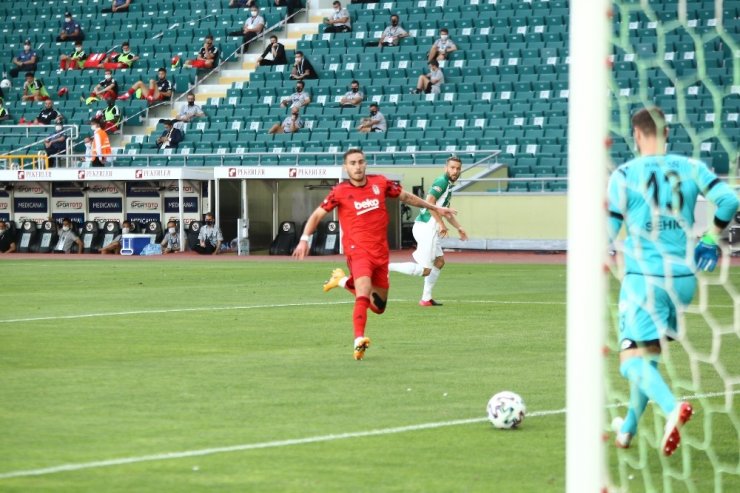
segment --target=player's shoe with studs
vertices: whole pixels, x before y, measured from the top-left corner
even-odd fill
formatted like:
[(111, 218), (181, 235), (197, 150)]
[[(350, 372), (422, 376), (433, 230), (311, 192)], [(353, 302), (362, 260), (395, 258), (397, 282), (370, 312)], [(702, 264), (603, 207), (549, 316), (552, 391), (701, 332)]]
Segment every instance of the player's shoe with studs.
[(621, 432), (621, 430), (624, 420), (622, 417), (615, 417), (612, 421), (611, 426), (612, 430), (615, 434), (615, 445), (617, 448), (626, 449), (630, 447), (633, 436), (629, 433), (625, 432)]
[(357, 337), (354, 342), (354, 360), (362, 360), (364, 356), (366, 350), (370, 344), (370, 339), (366, 337)]
[(420, 306), (428, 307), (431, 306), (442, 306), (443, 304), (438, 302), (433, 299), (429, 299), (431, 300), (420, 300), (419, 305)]
[(671, 456), (679, 446), (681, 438), (680, 433), (680, 429), (684, 424), (690, 420), (694, 412), (690, 403), (685, 401), (679, 403), (675, 409), (668, 417), (665, 427), (665, 432), (661, 442), (661, 449), (665, 456)]
[(346, 276), (345, 272), (340, 268), (335, 268), (332, 272), (330, 279), (325, 282), (323, 286), (323, 291), (327, 292), (339, 286), (340, 280)]

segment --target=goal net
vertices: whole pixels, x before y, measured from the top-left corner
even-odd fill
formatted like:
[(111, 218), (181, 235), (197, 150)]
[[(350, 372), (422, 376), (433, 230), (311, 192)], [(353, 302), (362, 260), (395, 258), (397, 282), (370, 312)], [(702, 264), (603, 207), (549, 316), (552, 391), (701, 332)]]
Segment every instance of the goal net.
[[(617, 449), (614, 445), (614, 432), (609, 425), (615, 419), (624, 416), (630, 398), (629, 383), (619, 375), (619, 332), (617, 311), (620, 270), (618, 264), (607, 295), (609, 320), (605, 344), (608, 350), (605, 386), (607, 410), (606, 427), (609, 438), (606, 442), (608, 484), (618, 491), (740, 491), (740, 416), (734, 403), (740, 391), (740, 298), (736, 295), (737, 278), (731, 267), (727, 249), (720, 267), (712, 274), (698, 275), (698, 287), (692, 303), (684, 313), (679, 315), (676, 343), (661, 339), (662, 354), (658, 368), (677, 399), (690, 401), (695, 409), (693, 419), (682, 431), (681, 447), (672, 457), (664, 457), (660, 446), (666, 420), (653, 402), (649, 404), (629, 449)], [(617, 1), (612, 4), (611, 56), (609, 65), (611, 160), (615, 167), (634, 157), (635, 150), (630, 119), (639, 108), (657, 106), (665, 112), (669, 134), (667, 152), (698, 158), (717, 174), (734, 184), (737, 169), (738, 105), (740, 86), (738, 59), (738, 1)], [(714, 210), (705, 202), (699, 202), (696, 211), (697, 223), (687, 236), (692, 239), (701, 236), (711, 222)], [(647, 309), (653, 310), (652, 301), (648, 298)]]

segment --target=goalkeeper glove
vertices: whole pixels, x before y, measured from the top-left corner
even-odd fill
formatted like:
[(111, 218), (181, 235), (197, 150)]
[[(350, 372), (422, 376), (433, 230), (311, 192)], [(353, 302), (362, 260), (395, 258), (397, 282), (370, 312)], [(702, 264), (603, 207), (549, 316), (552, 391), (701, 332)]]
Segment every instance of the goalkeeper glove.
[(717, 243), (717, 237), (709, 233), (705, 233), (700, 240), (695, 249), (694, 256), (697, 269), (710, 272), (714, 270), (718, 261), (720, 253), (720, 249)]

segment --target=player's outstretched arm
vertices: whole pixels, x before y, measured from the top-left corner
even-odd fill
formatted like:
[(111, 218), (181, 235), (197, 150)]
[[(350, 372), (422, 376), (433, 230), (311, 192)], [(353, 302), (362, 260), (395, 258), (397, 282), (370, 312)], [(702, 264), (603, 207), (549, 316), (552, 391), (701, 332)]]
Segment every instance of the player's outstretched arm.
[(329, 213), (324, 209), (318, 206), (311, 215), (307, 221), (299, 242), (292, 255), (295, 258), (301, 260), (308, 254), (309, 250), (308, 240), (310, 237), (316, 230), (320, 222)]
[(440, 215), (448, 219), (457, 214), (456, 210), (451, 208), (441, 207), (430, 203), (420, 198), (419, 197), (404, 190), (399, 196), (399, 200), (407, 204), (415, 207), (424, 208), (437, 212)]

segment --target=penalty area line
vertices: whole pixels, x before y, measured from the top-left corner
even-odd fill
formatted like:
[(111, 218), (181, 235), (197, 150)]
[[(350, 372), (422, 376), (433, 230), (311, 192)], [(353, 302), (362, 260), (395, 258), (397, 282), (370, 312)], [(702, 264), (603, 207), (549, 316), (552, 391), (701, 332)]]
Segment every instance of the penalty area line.
[[(478, 417), (387, 428), (345, 433), (322, 435), (311, 437), (271, 441), (166, 453), (78, 463), (73, 463), (36, 469), (12, 471), (0, 473), (0, 480), (23, 477), (38, 476), (89, 469), (131, 464), (195, 457), (225, 453), (292, 446), (349, 439), (388, 435), (455, 426), (482, 423), (487, 421), (488, 417)], [(543, 417), (548, 416), (566, 414), (566, 408), (538, 411), (527, 413), (527, 418)], [(724, 396), (728, 394), (739, 394), (740, 390), (735, 391), (703, 393), (680, 397), (683, 399), (690, 398), (708, 398)], [(609, 404), (607, 408), (625, 407), (625, 403)]]

